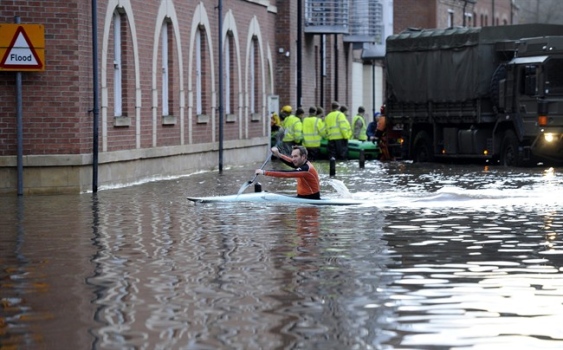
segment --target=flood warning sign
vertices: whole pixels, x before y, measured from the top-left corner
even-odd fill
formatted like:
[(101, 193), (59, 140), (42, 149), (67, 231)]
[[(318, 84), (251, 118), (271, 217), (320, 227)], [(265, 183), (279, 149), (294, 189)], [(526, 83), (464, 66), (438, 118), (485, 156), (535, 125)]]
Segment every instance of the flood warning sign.
[(23, 71), (44, 71), (44, 31), (42, 25), (0, 24), (0, 70)]

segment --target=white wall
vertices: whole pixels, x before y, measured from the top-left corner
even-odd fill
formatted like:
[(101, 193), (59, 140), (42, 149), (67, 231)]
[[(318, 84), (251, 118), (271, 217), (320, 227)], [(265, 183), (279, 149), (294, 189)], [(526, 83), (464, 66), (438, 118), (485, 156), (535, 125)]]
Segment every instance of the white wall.
[[(381, 65), (377, 62), (375, 66), (369, 65), (362, 65), (363, 85), (363, 105), (366, 110), (366, 122), (373, 120), (369, 117), (373, 117), (374, 105), (375, 107), (375, 112), (379, 112), (380, 107), (383, 103), (384, 97), (384, 91), (383, 70)], [(373, 77), (374, 68), (375, 70), (375, 84)], [(375, 101), (374, 98), (374, 88), (375, 90)]]

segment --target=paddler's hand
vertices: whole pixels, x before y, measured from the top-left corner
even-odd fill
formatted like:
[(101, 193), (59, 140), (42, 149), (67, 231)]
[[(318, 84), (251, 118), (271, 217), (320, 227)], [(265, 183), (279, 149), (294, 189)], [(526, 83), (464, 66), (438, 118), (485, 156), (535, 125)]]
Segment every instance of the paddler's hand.
[(255, 175), (262, 175), (264, 174), (264, 170), (260, 169), (256, 169), (255, 171)]
[(271, 151), (273, 155), (279, 158), (280, 154), (278, 147), (275, 147), (275, 146), (271, 148)]

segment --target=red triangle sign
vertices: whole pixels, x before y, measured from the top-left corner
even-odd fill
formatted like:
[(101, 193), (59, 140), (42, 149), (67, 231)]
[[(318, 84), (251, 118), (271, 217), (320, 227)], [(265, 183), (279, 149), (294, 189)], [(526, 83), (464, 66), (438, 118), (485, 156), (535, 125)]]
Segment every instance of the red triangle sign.
[(0, 63), (0, 67), (5, 68), (10, 68), (14, 69), (18, 68), (27, 69), (42, 68), (43, 64), (39, 58), (34, 48), (31, 44), (31, 42), (23, 27), (21, 26), (17, 28), (17, 29), (13, 38)]

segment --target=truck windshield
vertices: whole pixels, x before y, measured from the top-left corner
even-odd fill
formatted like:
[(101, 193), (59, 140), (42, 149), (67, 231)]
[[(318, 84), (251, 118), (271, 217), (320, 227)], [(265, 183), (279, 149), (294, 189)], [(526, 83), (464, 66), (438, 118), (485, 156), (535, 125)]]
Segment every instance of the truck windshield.
[(546, 76), (545, 77), (545, 94), (563, 94), (563, 58), (559, 58), (557, 59), (551, 59), (546, 62), (545, 69)]

